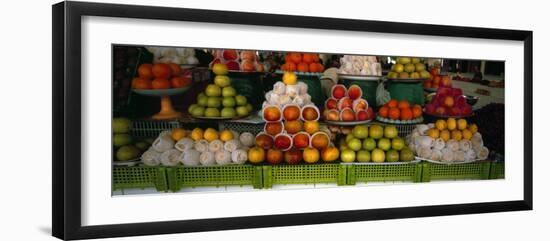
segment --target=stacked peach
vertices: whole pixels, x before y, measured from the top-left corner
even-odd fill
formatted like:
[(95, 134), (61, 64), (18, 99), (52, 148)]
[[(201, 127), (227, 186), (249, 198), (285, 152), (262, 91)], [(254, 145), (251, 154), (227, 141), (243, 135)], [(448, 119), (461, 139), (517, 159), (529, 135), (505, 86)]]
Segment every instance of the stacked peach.
[(215, 59), (209, 64), (212, 66), (217, 63), (221, 63), (227, 65), (228, 69), (233, 71), (254, 72), (264, 72), (264, 65), (259, 62), (255, 51), (245, 50), (238, 51), (236, 50), (215, 50), (213, 54)]
[(395, 99), (391, 99), (391, 100), (382, 106), (378, 111), (378, 116), (382, 118), (386, 118), (392, 120), (399, 120), (404, 121), (413, 120), (422, 117), (422, 108), (420, 105), (416, 105), (412, 106), (407, 100), (401, 100), (399, 101)]
[(325, 101), (324, 118), (329, 121), (341, 121), (345, 122), (356, 121), (363, 121), (373, 119), (375, 115), (373, 110), (365, 99), (361, 98), (362, 94), (361, 88), (357, 85), (351, 85), (348, 90), (344, 85), (338, 85), (332, 86), (331, 97)]
[(439, 69), (440, 68), (432, 68), (430, 72), (430, 78), (424, 81), (423, 84), (424, 88), (430, 88), (437, 89), (440, 87), (452, 87), (452, 82), (451, 78), (447, 75), (441, 75)]
[(281, 67), (281, 71), (289, 71), (293, 72), (295, 71), (299, 72), (303, 72), (322, 73), (324, 70), (324, 66), (320, 62), (318, 54), (306, 53), (300, 53), (293, 52), (285, 54), (285, 63)]
[(182, 88), (187, 86), (191, 84), (192, 80), (189, 72), (181, 69), (181, 68), (178, 64), (170, 63), (158, 63), (152, 64), (148, 63), (144, 63), (139, 66), (137, 71), (139, 76), (132, 80), (132, 88), (137, 89), (159, 89)]

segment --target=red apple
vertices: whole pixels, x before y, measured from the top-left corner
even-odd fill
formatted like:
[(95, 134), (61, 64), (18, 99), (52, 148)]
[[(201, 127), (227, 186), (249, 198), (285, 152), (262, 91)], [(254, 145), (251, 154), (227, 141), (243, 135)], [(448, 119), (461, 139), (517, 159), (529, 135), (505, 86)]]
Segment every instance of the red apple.
[(281, 112), (278, 106), (268, 106), (264, 108), (263, 113), (263, 117), (265, 121), (280, 121), (281, 119)]
[(370, 120), (374, 118), (375, 117), (375, 113), (372, 107), (369, 107), (367, 110), (367, 120)]
[(274, 139), (274, 145), (276, 148), (284, 151), (289, 149), (292, 145), (292, 139), (289, 135), (285, 134), (278, 134)]
[(293, 138), (293, 143), (294, 147), (298, 149), (302, 149), (309, 146), (310, 141), (310, 137), (308, 133), (306, 132), (300, 132), (296, 134), (295, 134)]
[(348, 88), (348, 92), (347, 94), (350, 99), (355, 100), (361, 98), (362, 94), (362, 89), (357, 85), (352, 85)]
[(238, 56), (238, 54), (236, 50), (224, 50), (223, 53), (223, 58), (226, 60), (237, 60)]
[(358, 121), (361, 121), (368, 120), (368, 115), (366, 110), (358, 110), (360, 111), (356, 112), (356, 118), (354, 118)]
[(343, 97), (338, 101), (338, 105), (337, 106), (339, 110), (342, 110), (346, 108), (352, 108), (353, 106), (353, 100), (348, 97)]
[(229, 61), (225, 63), (229, 71), (230, 70), (236, 71), (240, 70), (240, 66), (238, 62), (234, 61)]
[(355, 119), (355, 114), (351, 108), (346, 108), (342, 110), (340, 114), (340, 120), (343, 121), (354, 121)]
[(255, 142), (256, 146), (260, 147), (264, 149), (268, 149), (272, 147), (273, 145), (273, 138), (267, 134), (265, 133), (259, 133), (256, 137)]
[(338, 100), (334, 98), (330, 98), (325, 101), (325, 109), (336, 109), (337, 107)]
[(336, 99), (340, 99), (346, 96), (347, 94), (347, 90), (345, 86), (340, 84), (338, 84), (333, 86), (331, 91), (332, 97)]
[(297, 164), (301, 162), (302, 158), (302, 153), (300, 150), (296, 149), (292, 148), (294, 149), (287, 150), (284, 154), (285, 163), (286, 162), (289, 164)]

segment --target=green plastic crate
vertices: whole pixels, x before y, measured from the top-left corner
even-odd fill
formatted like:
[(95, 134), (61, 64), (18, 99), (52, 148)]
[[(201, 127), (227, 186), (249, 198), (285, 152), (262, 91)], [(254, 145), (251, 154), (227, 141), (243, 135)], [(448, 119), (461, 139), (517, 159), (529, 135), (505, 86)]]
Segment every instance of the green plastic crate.
[(355, 164), (348, 165), (347, 176), (347, 185), (354, 185), (359, 182), (361, 183), (376, 182), (392, 182), (396, 181), (405, 182), (420, 182), (422, 175), (422, 165), (417, 163), (413, 164), (406, 164), (384, 165), (353, 165)]
[(347, 168), (345, 165), (335, 164), (301, 164), (297, 165), (285, 165), (263, 166), (263, 183), (264, 188), (270, 188), (274, 185), (279, 184), (324, 184), (335, 183), (339, 185), (346, 185), (346, 180)]
[(225, 186), (241, 186), (250, 185), (256, 188), (262, 188), (262, 171), (261, 166), (245, 165), (225, 165), (223, 166), (200, 166), (194, 167), (182, 166), (170, 168), (167, 168), (167, 177), (170, 190), (176, 192), (185, 187), (197, 187), (212, 186), (216, 187)]
[(481, 163), (453, 164), (443, 164), (423, 163), (422, 178), (422, 182), (428, 182), (432, 180), (463, 180), (467, 179), (480, 180), (484, 180), (489, 178), (491, 163), (487, 162), (483, 162)]
[(390, 93), (391, 99), (406, 100), (413, 104), (425, 105), (424, 95), (424, 91), (421, 80), (420, 82), (409, 83), (388, 81), (387, 88)]
[(503, 163), (499, 163), (493, 162), (492, 164), (491, 162), (491, 167), (489, 179), (504, 179), (505, 177), (505, 164)]
[(113, 167), (113, 190), (121, 190), (133, 188), (155, 188), (159, 191), (168, 191), (168, 186), (165, 169), (164, 167), (135, 166), (131, 167)]

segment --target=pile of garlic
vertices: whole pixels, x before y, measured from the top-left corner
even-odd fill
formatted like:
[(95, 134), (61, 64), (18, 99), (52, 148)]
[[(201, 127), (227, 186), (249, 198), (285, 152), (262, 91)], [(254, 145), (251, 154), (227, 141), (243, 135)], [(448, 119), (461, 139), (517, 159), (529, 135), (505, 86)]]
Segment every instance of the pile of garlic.
[(254, 135), (248, 132), (238, 133), (233, 131), (233, 139), (224, 142), (218, 139), (208, 141), (204, 139), (194, 140), (188, 137), (184, 137), (176, 142), (171, 136), (171, 131), (163, 131), (157, 138), (149, 149), (142, 154), (141, 159), (146, 166), (156, 166), (160, 165), (167, 166), (175, 166), (181, 163), (185, 166), (206, 166), (236, 164), (244, 164), (248, 159), (247, 150), (255, 144), (255, 139)]
[(382, 69), (381, 65), (377, 60), (376, 56), (368, 56), (348, 55), (344, 55), (340, 60), (340, 67), (338, 70), (338, 74), (361, 75), (382, 76)]
[(463, 139), (459, 141), (452, 139), (445, 141), (440, 138), (435, 139), (427, 135), (427, 131), (431, 128), (434, 128), (434, 124), (421, 124), (417, 125), (413, 132), (406, 137), (406, 140), (410, 149), (414, 152), (418, 158), (448, 163), (459, 162), (469, 162), (477, 160), (484, 160), (488, 158), (489, 152), (488, 148), (483, 145), (482, 135), (478, 132), (475, 133), (470, 140)]
[(146, 49), (152, 53), (154, 57), (153, 58), (153, 63), (171, 63), (185, 65), (195, 65), (199, 63), (198, 59), (195, 56), (195, 50), (192, 48), (182, 48), (160, 47), (147, 47)]

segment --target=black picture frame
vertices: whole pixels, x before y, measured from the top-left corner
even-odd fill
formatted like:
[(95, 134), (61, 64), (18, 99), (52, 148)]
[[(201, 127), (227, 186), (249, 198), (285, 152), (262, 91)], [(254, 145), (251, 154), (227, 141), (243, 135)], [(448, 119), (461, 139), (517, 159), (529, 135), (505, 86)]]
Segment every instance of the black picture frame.
[[(53, 182), (52, 208), (53, 236), (63, 239), (81, 239), (176, 233), (313, 224), (435, 216), (510, 211), (533, 210), (532, 177), (532, 145), (533, 77), (532, 73), (533, 31), (527, 31), (451, 26), (314, 17), (192, 9), (80, 2), (62, 2), (52, 6), (53, 39), (52, 43), (53, 81), (53, 164), (52, 168)], [(82, 226), (81, 221), (81, 117), (81, 20), (82, 16), (94, 16), (202, 22), (321, 29), (438, 36), (463, 37), (490, 39), (524, 41), (524, 190), (523, 199), (498, 202), (471, 203), (398, 208), (392, 208), (309, 213), (192, 220), (89, 226)]]

